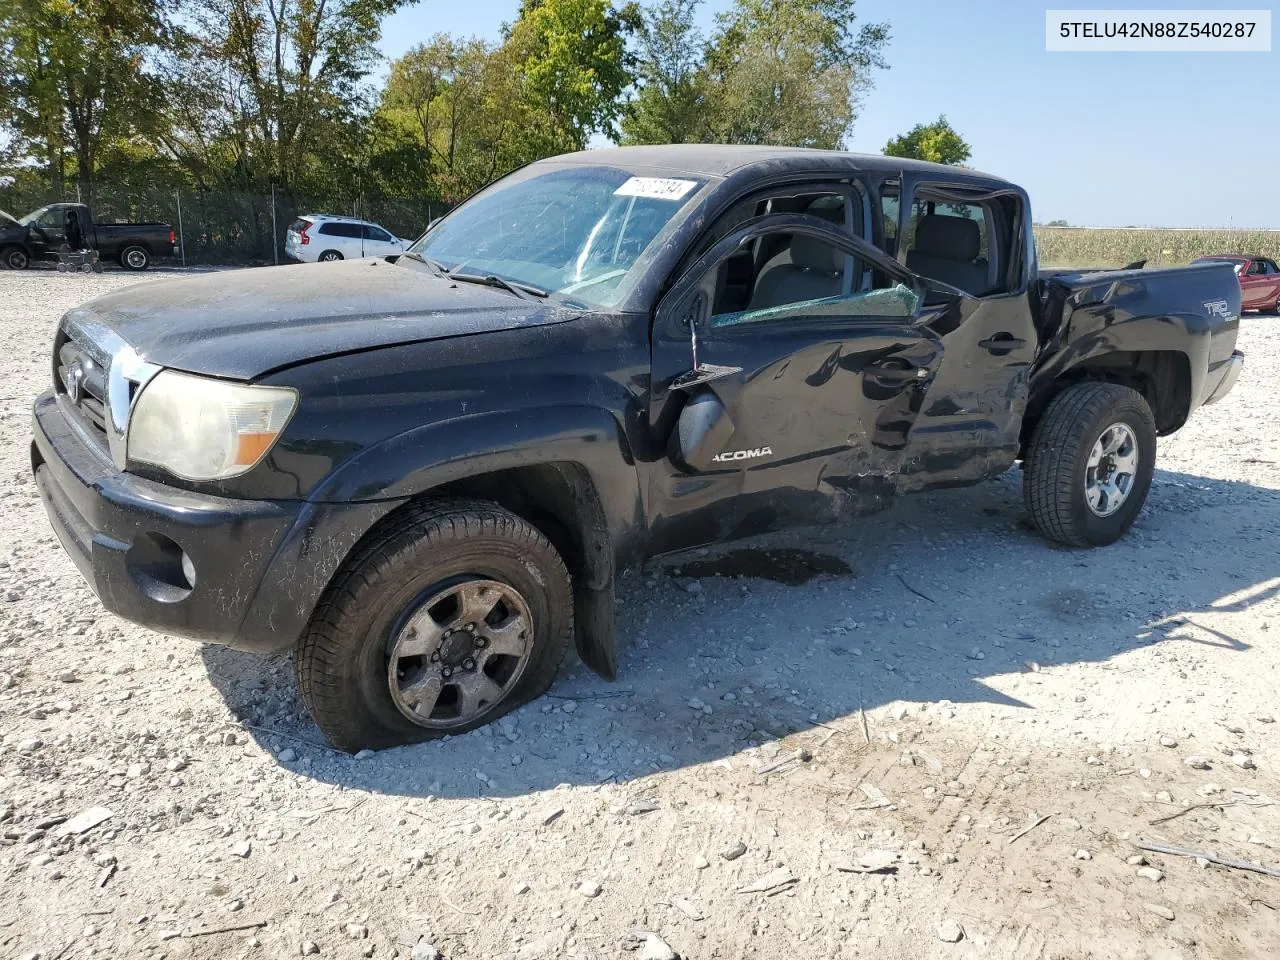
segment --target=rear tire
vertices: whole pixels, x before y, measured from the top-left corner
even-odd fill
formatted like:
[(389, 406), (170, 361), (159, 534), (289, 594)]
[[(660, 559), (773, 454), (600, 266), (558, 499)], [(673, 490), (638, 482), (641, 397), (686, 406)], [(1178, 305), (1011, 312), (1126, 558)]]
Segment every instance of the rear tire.
[(1024, 499), (1034, 524), (1045, 537), (1070, 546), (1089, 547), (1114, 543), (1129, 529), (1144, 505), (1153, 475), (1156, 450), (1156, 426), (1147, 401), (1136, 390), (1117, 384), (1091, 382), (1073, 385), (1054, 398), (1034, 430), (1024, 468)]
[(329, 262), (340, 261), (344, 259), (342, 253), (336, 250), (326, 250), (319, 255), (318, 260), (322, 262)]
[[(551, 543), (529, 523), (491, 502), (441, 499), (412, 505), (384, 520), (344, 564), (324, 594), (294, 651), (300, 695), (327, 740), (342, 751), (383, 748), (470, 731), (540, 695), (549, 687), (567, 650), (572, 624), (572, 588), (566, 567)], [(430, 702), (416, 703), (430, 686)]]
[(23, 270), (28, 268), (30, 264), (30, 256), (22, 247), (12, 246), (4, 249), (0, 254), (0, 260), (7, 269), (14, 270)]
[(118, 260), (124, 269), (136, 272), (145, 271), (151, 262), (150, 252), (140, 245), (131, 245), (122, 250)]

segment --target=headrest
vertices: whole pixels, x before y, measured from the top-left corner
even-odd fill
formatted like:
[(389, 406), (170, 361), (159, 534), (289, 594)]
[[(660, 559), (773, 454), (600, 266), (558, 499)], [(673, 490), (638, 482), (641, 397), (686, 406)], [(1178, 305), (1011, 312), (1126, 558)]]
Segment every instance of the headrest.
[(981, 240), (979, 225), (976, 221), (963, 217), (939, 215), (925, 215), (917, 223), (913, 250), (918, 253), (951, 260), (970, 262), (976, 260), (980, 252)]
[(811, 202), (803, 212), (805, 215), (812, 216), (840, 225), (844, 225), (844, 198), (839, 196), (823, 196)]
[(841, 252), (827, 241), (802, 234), (794, 234), (790, 245), (791, 259), (794, 266), (823, 273), (834, 273), (840, 270)]
[[(843, 253), (826, 241), (799, 234), (793, 236), (790, 247), (792, 261), (794, 266), (825, 273), (835, 273), (842, 269)], [(826, 196), (815, 200), (802, 212), (806, 215), (817, 217), (839, 226), (844, 226), (844, 197)]]

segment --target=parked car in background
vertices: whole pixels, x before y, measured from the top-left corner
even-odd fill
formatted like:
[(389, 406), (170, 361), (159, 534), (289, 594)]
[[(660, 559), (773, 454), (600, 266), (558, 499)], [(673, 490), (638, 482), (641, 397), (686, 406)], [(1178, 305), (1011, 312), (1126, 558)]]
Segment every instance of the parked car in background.
[(285, 244), (285, 255), (302, 262), (333, 261), (366, 257), (380, 257), (402, 253), (413, 241), (399, 238), (378, 224), (357, 219), (328, 214), (307, 214), (298, 218), (288, 226)]
[(1230, 262), (1234, 266), (1240, 283), (1242, 300), (1242, 310), (1267, 310), (1280, 314), (1280, 270), (1275, 261), (1264, 257), (1236, 255), (1214, 255), (1197, 258), (1192, 263)]
[(176, 256), (179, 252), (175, 230), (168, 224), (159, 222), (117, 223), (95, 222), (90, 206), (79, 203), (54, 203), (40, 208), (19, 219), (0, 215), (0, 265), (18, 271), (37, 261), (58, 262), (58, 252), (68, 241), (67, 229), (72, 215), (79, 228), (82, 248), (96, 250), (101, 261), (116, 261), (127, 270), (144, 271), (156, 258)]

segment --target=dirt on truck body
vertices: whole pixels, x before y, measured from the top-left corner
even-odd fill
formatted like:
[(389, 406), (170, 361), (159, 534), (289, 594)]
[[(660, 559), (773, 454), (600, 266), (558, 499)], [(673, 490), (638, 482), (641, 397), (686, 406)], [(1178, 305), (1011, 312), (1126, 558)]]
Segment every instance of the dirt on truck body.
[(66, 314), (53, 344), (53, 387), (36, 401), (32, 459), (37, 483), (62, 542), (107, 608), (158, 630), (265, 653), (293, 649), (302, 695), (328, 739), (348, 751), (467, 731), (546, 691), (571, 641), (591, 669), (614, 678), (614, 589), (619, 570), (656, 555), (784, 528), (873, 514), (907, 491), (978, 483), (1022, 463), (1025, 506), (1043, 535), (1073, 547), (1104, 546), (1123, 536), (1143, 506), (1152, 478), (1157, 440), (1230, 391), (1244, 359), (1235, 349), (1241, 294), (1230, 265), (1039, 275), (1026, 193), (998, 177), (900, 159), (798, 149), (676, 146), (586, 152), (537, 162), (500, 180), (435, 224), (403, 257), (262, 269), (236, 276), (175, 280), (113, 293)]

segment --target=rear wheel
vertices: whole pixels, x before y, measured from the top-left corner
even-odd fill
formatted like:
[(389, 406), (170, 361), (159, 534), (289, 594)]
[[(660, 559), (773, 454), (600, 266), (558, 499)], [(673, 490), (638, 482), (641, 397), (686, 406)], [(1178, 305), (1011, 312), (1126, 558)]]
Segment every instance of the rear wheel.
[(4, 266), (12, 270), (25, 270), (30, 264), (30, 258), (26, 251), (20, 247), (13, 246), (4, 249), (0, 254), (0, 262), (3, 262)]
[(1044, 536), (1065, 544), (1082, 547), (1104, 545), (1118, 540), (1134, 522), (1147, 497), (1154, 470), (1157, 430), (1147, 401), (1135, 390), (1118, 384), (1084, 383), (1070, 387), (1053, 399), (1034, 431), (1024, 469), (1024, 498), (1036, 526)]
[(572, 619), (572, 593), (568, 573), (559, 555), (542, 534), (520, 518), (489, 502), (453, 500), (422, 503), (404, 510), (382, 525), (343, 567), (326, 592), (296, 648), (295, 661), (301, 695), (327, 740), (342, 749), (380, 748), (465, 732), (483, 725), (547, 690), (567, 649)]
[(121, 266), (130, 271), (143, 271), (150, 265), (151, 255), (144, 247), (137, 245), (131, 245), (122, 250), (119, 258)]
[(344, 259), (342, 253), (336, 250), (326, 250), (320, 254), (318, 259), (323, 262), (339, 261)]

